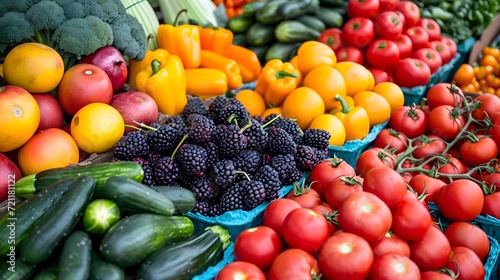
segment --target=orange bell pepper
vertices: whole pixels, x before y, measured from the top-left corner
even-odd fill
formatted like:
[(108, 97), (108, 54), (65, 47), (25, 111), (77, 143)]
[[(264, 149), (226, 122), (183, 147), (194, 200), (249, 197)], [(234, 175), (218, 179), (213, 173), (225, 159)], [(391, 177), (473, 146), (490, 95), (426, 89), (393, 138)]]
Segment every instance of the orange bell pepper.
[(199, 26), (200, 37), (201, 49), (208, 50), (212, 51), (223, 56), (227, 56), (229, 53), (230, 48), (229, 48), (232, 44), (234, 35), (231, 30), (221, 27), (217, 27), (209, 26), (204, 28)]
[(298, 76), (298, 71), (290, 62), (284, 62), (279, 59), (272, 59), (265, 64), (257, 80), (255, 91), (264, 96), (264, 99), (269, 106), (276, 107), (281, 105), (290, 92), (297, 88), (297, 83), (296, 79)]
[(207, 68), (199, 68), (195, 69), (185, 69), (186, 81), (186, 93), (191, 95), (195, 95), (203, 99), (216, 96), (225, 94), (228, 89), (228, 83), (226, 74), (222, 71), (217, 69)]
[(244, 47), (235, 45), (231, 45), (229, 48), (228, 58), (233, 59), (239, 65), (240, 71), (242, 78), (243, 83), (249, 83), (257, 80), (262, 67), (256, 53), (251, 50)]
[(228, 89), (232, 90), (236, 89), (242, 86), (242, 77), (240, 73), (240, 69), (238, 65), (235, 61), (231, 59), (209, 50), (201, 49), (201, 61), (200, 68), (210, 68), (217, 69), (222, 71), (226, 74), (228, 83)]
[(297, 52), (298, 59), (297, 64), (299, 70), (304, 77), (308, 72), (315, 68), (319, 66), (332, 66), (337, 63), (337, 59), (335, 54), (333, 50), (327, 45), (317, 41), (305, 41), (299, 48)]

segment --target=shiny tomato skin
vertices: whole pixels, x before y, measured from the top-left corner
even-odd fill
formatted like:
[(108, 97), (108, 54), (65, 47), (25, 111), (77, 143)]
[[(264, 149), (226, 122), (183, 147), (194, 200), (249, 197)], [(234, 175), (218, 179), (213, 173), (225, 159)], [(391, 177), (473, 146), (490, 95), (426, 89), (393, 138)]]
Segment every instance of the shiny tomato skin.
[(363, 152), (361, 154), (358, 158), (356, 164), (356, 168), (359, 176), (364, 177), (369, 170), (375, 167), (380, 166), (386, 166), (392, 168), (396, 167), (395, 155), (394, 155), (383, 149), (374, 147), (370, 148)]
[(375, 85), (384, 82), (392, 82), (392, 78), (387, 71), (386, 71), (382, 69), (376, 68), (370, 67), (372, 68), (368, 68), (368, 69), (372, 74), (374, 77), (375, 81)]
[(453, 278), (447, 274), (443, 273), (445, 272), (431, 271), (423, 271), (425, 272), (421, 272), (420, 277), (421, 280), (452, 280), (455, 278)]
[(431, 48), (426, 47), (424, 48), (419, 49), (412, 53), (411, 57), (422, 60), (425, 63), (429, 66), (431, 73), (432, 74), (433, 74), (439, 70), (443, 63), (442, 64), (442, 59), (440, 55), (435, 50)]
[(490, 194), (489, 194), (484, 197), (484, 201), (483, 208), (481, 212), (482, 215), (489, 215), (497, 219), (500, 219), (500, 210), (498, 206), (500, 203), (500, 191), (497, 190), (497, 192)]
[(457, 280), (481, 280), (485, 278), (485, 271), (484, 266), (480, 258), (469, 248), (460, 246), (452, 247), (452, 253), (451, 257), (449, 261), (446, 265), (446, 268), (450, 269), (456, 274), (458, 274)]
[(493, 125), (487, 132), (493, 139), (496, 143), (499, 148), (500, 146), (500, 112), (496, 112), (490, 116), (490, 119)]
[(410, 257), (410, 250), (408, 242), (400, 238), (391, 232), (387, 232), (381, 240), (376, 243), (372, 245), (372, 250), (375, 257), (389, 253), (393, 253), (405, 256)]
[(374, 39), (368, 46), (366, 50), (366, 59), (368, 63), (373, 67), (384, 69), (392, 69), (398, 65), (399, 61), (399, 50), (396, 44), (392, 41), (388, 39)]
[(408, 36), (412, 42), (412, 50), (415, 51), (422, 48), (428, 47), (429, 40), (429, 36), (425, 29), (419, 26), (412, 26), (411, 28), (405, 29), (404, 34)]
[(393, 169), (385, 166), (379, 166), (371, 169), (365, 174), (363, 184), (363, 191), (373, 193), (385, 203), (391, 210), (395, 210), (399, 203), (403, 201), (407, 193), (407, 187), (403, 177)]
[(433, 178), (423, 173), (421, 173), (413, 176), (409, 183), (413, 190), (419, 195), (425, 194), (426, 195), (425, 201), (430, 202), (434, 202), (436, 196), (439, 191), (446, 183), (436, 178)]
[(415, 158), (421, 159), (430, 154), (442, 154), (446, 147), (446, 143), (440, 137), (430, 134), (432, 135), (423, 135), (413, 143), (416, 148), (412, 153)]
[(399, 3), (399, 0), (379, 0), (380, 4), (380, 11), (394, 11), (396, 7)]
[(427, 120), (427, 126), (430, 132), (431, 133), (442, 138), (443, 140), (447, 141), (451, 141), (456, 138), (459, 133), (461, 128), (464, 127), (465, 121), (464, 117), (462, 115), (454, 116), (454, 106), (444, 105), (440, 105), (430, 111)]
[(380, 8), (380, 4), (379, 0), (348, 0), (347, 7), (347, 12), (350, 18), (357, 17), (374, 18), (379, 12)]
[(452, 247), (461, 246), (466, 247), (474, 251), (481, 260), (484, 260), (488, 255), (490, 249), (490, 245), (488, 237), (486, 233), (480, 228), (476, 225), (467, 222), (459, 221), (454, 222), (450, 223), (444, 232), (445, 235), (448, 239)]
[(317, 205), (321, 205), (322, 201), (321, 197), (320, 196), (316, 190), (311, 188), (303, 188), (300, 192), (296, 194), (295, 189), (289, 193), (287, 194), (286, 198), (291, 199), (297, 202), (302, 206), (300, 207), (308, 208), (312, 208), (312, 207)]
[(395, 70), (395, 79), (396, 83), (402, 87), (411, 88), (425, 85), (429, 82), (431, 74), (430, 69), (423, 61), (411, 57), (407, 57), (401, 60)]
[(442, 59), (443, 65), (449, 63), (453, 57), (452, 58), (451, 53), (446, 44), (445, 44), (440, 40), (436, 40), (434, 41), (430, 41), (427, 46), (437, 51), (441, 57)]
[(425, 29), (429, 36), (429, 41), (440, 40), (441, 38), (441, 29), (438, 23), (434, 20), (430, 18), (421, 18), (416, 24), (417, 26), (421, 26)]
[(410, 56), (412, 52), (413, 46), (413, 44), (411, 40), (407, 35), (403, 34), (401, 34), (395, 41), (395, 42), (397, 45), (400, 52), (400, 59), (402, 59)]
[(239, 261), (233, 261), (222, 268), (216, 275), (215, 280), (233, 280), (237, 279), (256, 280), (266, 280), (266, 277), (264, 273), (260, 268), (255, 265), (251, 263)]
[(405, 29), (413, 26), (420, 20), (420, 11), (417, 5), (414, 3), (410, 1), (400, 1), (398, 5), (396, 6), (395, 10), (398, 11), (402, 12), (405, 18), (405, 23), (404, 27)]
[(380, 280), (389, 279), (393, 280), (414, 279), (419, 279), (420, 275), (420, 271), (418, 267), (409, 257), (393, 253), (389, 253), (384, 255), (376, 257), (373, 262), (370, 274), (370, 279), (375, 280)]
[(342, 41), (348, 44), (359, 48), (363, 48), (369, 45), (375, 36), (375, 30), (373, 22), (370, 19), (362, 17), (351, 17), (344, 25), (342, 29)]
[(402, 34), (403, 30), (404, 22), (400, 18), (398, 14), (392, 11), (383, 11), (376, 16), (374, 21), (375, 25), (375, 31), (378, 38), (388, 39), (389, 40), (394, 41)]
[(327, 203), (323, 203), (323, 204), (312, 207), (311, 210), (312, 210), (319, 214), (324, 216), (327, 220), (327, 222), (329, 229), (330, 235), (334, 233), (338, 228), (337, 224), (338, 222), (338, 218), (334, 211)]
[(234, 257), (236, 261), (243, 261), (255, 264), (257, 266), (264, 271), (269, 268), (276, 257), (281, 253), (282, 247), (281, 238), (272, 228), (264, 226), (259, 226), (250, 228), (243, 231), (236, 237), (234, 245)]
[(416, 240), (422, 238), (431, 225), (432, 219), (429, 211), (419, 200), (411, 199), (407, 199), (399, 203), (396, 210), (393, 213), (393, 221), (391, 229), (398, 237), (408, 241)]
[(282, 231), (284, 239), (289, 246), (293, 248), (298, 248), (310, 253), (313, 253), (320, 248), (323, 243), (327, 240), (331, 233), (328, 223), (329, 223), (324, 216), (310, 209), (304, 208), (299, 208), (292, 211), (288, 214), (283, 222)]
[(365, 56), (364, 52), (360, 49), (356, 47), (352, 46), (342, 46), (335, 50), (336, 57), (337, 55), (337, 60), (338, 62), (347, 61), (355, 62), (359, 64), (363, 65), (365, 60)]
[(428, 90), (427, 95), (427, 104), (431, 110), (439, 106), (443, 105), (456, 106), (460, 106), (463, 102), (463, 92), (460, 88), (455, 85), (448, 83), (441, 82), (434, 85)]
[(483, 120), (486, 116), (491, 117), (494, 113), (499, 112), (500, 112), (500, 99), (498, 96), (490, 94), (483, 94), (485, 95), (480, 95), (474, 99), (474, 102), (480, 102), (480, 107), (472, 111), (472, 117), (477, 120)]
[(324, 200), (324, 193), (326, 188), (332, 180), (341, 175), (350, 176), (355, 176), (356, 172), (352, 166), (344, 160), (340, 158), (329, 158), (331, 159), (324, 160), (315, 166), (311, 171), (309, 175), (309, 181), (314, 182), (311, 186), (312, 189), (316, 190), (322, 199)]
[(448, 47), (449, 52), (451, 57), (455, 57), (456, 53), (457, 55), (458, 49), (457, 44), (452, 38), (443, 36), (441, 38), (441, 42)]
[(332, 181), (325, 191), (325, 199), (328, 204), (334, 209), (339, 209), (344, 201), (351, 193), (359, 191), (363, 191), (362, 186), (363, 182), (363, 178), (359, 176), (339, 176)]
[(461, 146), (460, 149), (460, 153), (463, 162), (470, 166), (475, 166), (486, 163), (496, 158), (498, 154), (498, 149), (497, 145), (493, 139), (489, 137), (480, 137), (478, 141), (474, 143), (471, 139), (467, 139)]
[(444, 267), (450, 258), (451, 248), (449, 241), (441, 230), (432, 225), (422, 238), (414, 241), (409, 242), (410, 248), (410, 257), (419, 267), (421, 271), (432, 270), (436, 270)]
[(270, 203), (266, 209), (263, 214), (263, 220), (262, 225), (267, 226), (271, 228), (281, 236), (282, 236), (282, 228), (283, 222), (286, 216), (293, 210), (301, 207), (299, 203), (293, 200), (285, 198), (280, 198), (275, 200)]
[(320, 250), (317, 258), (322, 275), (327, 279), (364, 279), (368, 276), (374, 257), (369, 243), (358, 235), (345, 232), (340, 232), (331, 236), (324, 244)]
[[(446, 161), (444, 162), (435, 162), (433, 166), (435, 167), (438, 172), (444, 174), (448, 175), (461, 174), (465, 173), (466, 167), (466, 165), (459, 159), (449, 154), (447, 154), (446, 156), (445, 154)], [(449, 184), (450, 180), (444, 176), (440, 176), (437, 178), (443, 181), (444, 182)]]
[(276, 258), (271, 267), (269, 273), (269, 280), (287, 280), (292, 279), (311, 280), (314, 278), (311, 276), (317, 276), (320, 274), (318, 265), (318, 261), (314, 257), (314, 256), (303, 250), (295, 248), (291, 248), (284, 251)]
[(391, 113), (391, 117), (389, 121), (390, 127), (396, 131), (404, 134), (409, 138), (415, 138), (423, 134), (427, 131), (427, 118), (425, 113), (420, 108), (409, 106), (402, 106), (397, 109)]
[(473, 181), (465, 179), (457, 179), (441, 188), (436, 197), (435, 202), (443, 216), (454, 221), (469, 221), (475, 219), (481, 212), (484, 202), (484, 196), (482, 191), (478, 184)]
[(321, 34), (317, 41), (321, 42), (329, 46), (332, 50), (336, 51), (338, 49), (342, 46), (342, 42), (341, 38), (342, 30), (338, 28), (326, 28)]

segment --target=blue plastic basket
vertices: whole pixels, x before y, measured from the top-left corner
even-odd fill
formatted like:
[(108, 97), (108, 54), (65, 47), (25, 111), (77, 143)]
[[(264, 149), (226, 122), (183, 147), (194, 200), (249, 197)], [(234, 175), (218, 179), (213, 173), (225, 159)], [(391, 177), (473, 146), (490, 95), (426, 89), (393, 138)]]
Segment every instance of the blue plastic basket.
[(471, 37), (457, 44), (457, 49), (460, 54), (467, 56), (471, 50), (476, 40), (474, 37)]
[(201, 274), (193, 277), (192, 280), (210, 280), (215, 279), (216, 276), (221, 269), (226, 265), (234, 261), (234, 242), (231, 242), (224, 252), (224, 254), (222, 260), (220, 261), (215, 265), (210, 267)]

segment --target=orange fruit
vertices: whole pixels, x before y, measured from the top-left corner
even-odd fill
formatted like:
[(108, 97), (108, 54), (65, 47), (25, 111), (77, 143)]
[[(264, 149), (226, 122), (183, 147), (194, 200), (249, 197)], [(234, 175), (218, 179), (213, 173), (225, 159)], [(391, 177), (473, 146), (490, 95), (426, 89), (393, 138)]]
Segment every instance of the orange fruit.
[(465, 86), (471, 83), (475, 77), (474, 70), (473, 66), (469, 64), (465, 63), (458, 68), (453, 77), (453, 81), (459, 86)]
[(73, 116), (70, 127), (71, 134), (80, 149), (88, 153), (101, 153), (112, 149), (116, 143), (122, 136), (124, 132), (124, 120), (120, 113), (116, 109), (109, 105), (104, 103), (91, 103), (82, 108)]
[(356, 105), (364, 108), (367, 112), (369, 117), (370, 123), (370, 127), (383, 123), (388, 120), (391, 114), (391, 107), (388, 101), (382, 96), (374, 92), (370, 91), (361, 91), (354, 95), (353, 99)]
[(276, 114), (283, 115), (283, 112), (282, 107), (270, 107), (272, 108), (268, 108), (261, 114), (262, 118), (266, 118), (268, 116), (272, 114)]
[(363, 66), (355, 62), (347, 61), (341, 61), (332, 66), (339, 71), (343, 77), (346, 85), (346, 91), (347, 95), (352, 96), (360, 91), (364, 91), (372, 89), (374, 85), (374, 78), (370, 71)]
[(309, 126), (309, 128), (314, 129), (320, 129), (328, 131), (331, 135), (329, 141), (329, 145), (339, 146), (343, 146), (346, 140), (346, 130), (341, 120), (335, 116), (331, 114), (322, 114), (313, 119), (313, 120)]
[(31, 94), (21, 87), (10, 85), (0, 87), (0, 152), (8, 152), (20, 147), (28, 141), (34, 134), (40, 122), (40, 109), (36, 100)]
[(3, 72), (6, 82), (11, 85), (15, 85), (23, 88), (31, 93), (45, 93), (55, 89), (61, 80), (64, 73), (64, 63), (62, 58), (57, 51), (50, 47), (39, 43), (24, 43), (15, 47), (9, 52), (5, 58)]
[(24, 175), (35, 174), (48, 169), (63, 167), (73, 164), (77, 164), (79, 161), (79, 150), (77, 145), (73, 138), (66, 132), (59, 128), (50, 128), (39, 132), (29, 139), (18, 151), (18, 164)]
[(302, 86), (308, 87), (316, 91), (320, 95), (324, 102), (325, 106), (325, 110), (329, 111), (335, 107), (340, 103), (335, 99), (335, 95), (346, 96), (346, 85), (343, 77), (341, 73), (336, 69), (330, 66), (320, 66), (310, 71), (304, 78), (302, 82)]
[(251, 116), (261, 116), (263, 112), (264, 112), (266, 108), (266, 104), (263, 96), (256, 92), (256, 91), (249, 89), (239, 91), (236, 95), (235, 98), (241, 102), (248, 111), (249, 112)]
[(375, 85), (372, 91), (384, 97), (389, 103), (391, 107), (391, 112), (404, 105), (404, 94), (401, 88), (396, 84), (392, 82), (382, 82), (376, 85)]
[(321, 97), (317, 92), (310, 88), (306, 87), (299, 87), (290, 93), (286, 98), (282, 105), (283, 111), (283, 117), (291, 119), (295, 119), (300, 128), (304, 130), (308, 128), (313, 119), (322, 114), (325, 113), (325, 105)]

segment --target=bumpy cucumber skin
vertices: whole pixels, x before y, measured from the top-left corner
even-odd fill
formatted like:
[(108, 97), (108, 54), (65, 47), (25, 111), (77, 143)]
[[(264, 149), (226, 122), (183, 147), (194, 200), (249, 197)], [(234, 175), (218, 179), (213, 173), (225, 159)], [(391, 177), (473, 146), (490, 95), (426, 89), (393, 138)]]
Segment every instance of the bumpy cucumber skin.
[(91, 240), (88, 234), (82, 231), (75, 231), (65, 241), (60, 257), (58, 268), (57, 279), (60, 280), (85, 280), (89, 277), (92, 246)]

